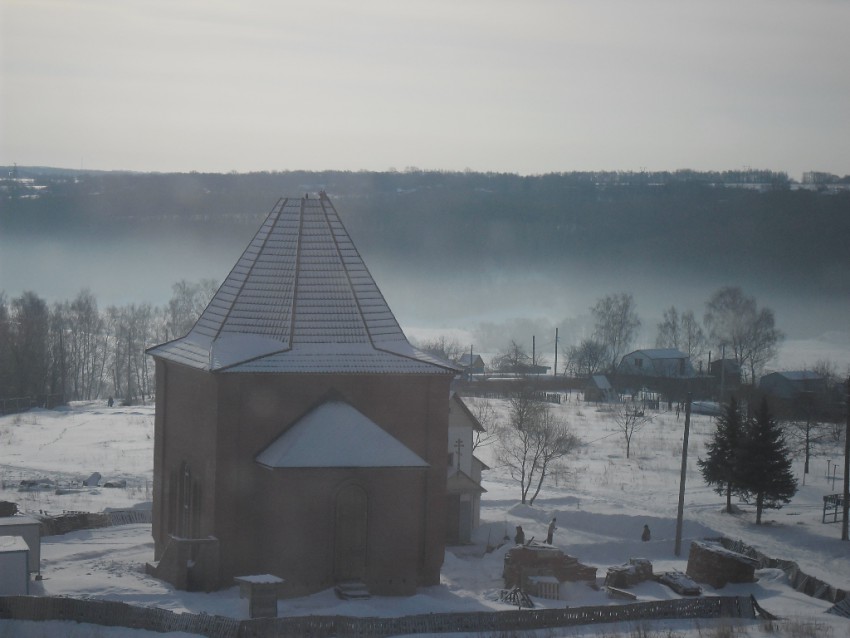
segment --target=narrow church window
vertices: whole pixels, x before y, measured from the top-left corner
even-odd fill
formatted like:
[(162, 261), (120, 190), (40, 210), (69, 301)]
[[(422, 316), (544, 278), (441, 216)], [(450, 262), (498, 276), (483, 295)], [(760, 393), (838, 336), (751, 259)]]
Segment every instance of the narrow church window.
[(337, 582), (352, 581), (363, 581), (366, 575), (367, 541), (368, 536), (367, 493), (358, 485), (348, 485), (340, 490), (336, 499), (335, 526), (335, 550), (334, 575)]
[(173, 530), (178, 537), (187, 538), (197, 537), (200, 519), (200, 487), (193, 477), (191, 468), (185, 461), (181, 466), (177, 479), (176, 523)]

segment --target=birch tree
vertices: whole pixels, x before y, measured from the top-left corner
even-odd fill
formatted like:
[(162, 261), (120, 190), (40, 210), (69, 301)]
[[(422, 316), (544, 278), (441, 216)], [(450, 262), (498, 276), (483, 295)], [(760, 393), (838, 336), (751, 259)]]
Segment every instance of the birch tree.
[(510, 398), (510, 422), (499, 429), (497, 455), (498, 462), (507, 468), (511, 477), (520, 484), (521, 503), (532, 505), (546, 481), (560, 461), (579, 445), (579, 441), (565, 421), (555, 416), (547, 404), (534, 398), (532, 388), (526, 388)]
[(608, 351), (611, 371), (615, 369), (620, 359), (634, 339), (642, 322), (636, 312), (636, 304), (631, 294), (625, 293), (620, 293), (603, 297), (590, 309), (595, 322), (594, 338), (599, 342), (605, 345)]

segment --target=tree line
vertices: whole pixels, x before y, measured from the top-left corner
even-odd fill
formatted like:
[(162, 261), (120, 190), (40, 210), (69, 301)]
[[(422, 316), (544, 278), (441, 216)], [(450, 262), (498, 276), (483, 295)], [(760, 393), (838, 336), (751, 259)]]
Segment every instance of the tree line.
[[(723, 274), (746, 272), (759, 279), (782, 280), (786, 286), (822, 289), (824, 294), (850, 293), (847, 281), (835, 275), (850, 269), (843, 238), (850, 235), (850, 190), (833, 193), (793, 188), (787, 175), (768, 171), (580, 172), (525, 176), (515, 174), (408, 170), (383, 172), (299, 171), (234, 174), (157, 174), (64, 172), (19, 168), (20, 175), (32, 180), (32, 190), (21, 194), (19, 183), (0, 180), (0, 233), (72, 236), (77, 233), (102, 235), (116, 241), (145, 229), (151, 232), (209, 233), (218, 237), (232, 237), (240, 248), (278, 198), (323, 189), (330, 194), (362, 252), (412, 265), (442, 263), (451, 269), (470, 263), (503, 266), (549, 267), (565, 259), (603, 267), (607, 255), (626, 255), (630, 264)], [(793, 255), (793, 259), (777, 259), (776, 255)]]
[[(711, 348), (715, 359), (725, 358), (733, 360), (741, 370), (743, 378), (755, 383), (764, 366), (776, 356), (784, 335), (776, 326), (774, 311), (769, 308), (759, 306), (754, 296), (748, 295), (738, 286), (725, 286), (714, 292), (706, 302), (701, 323), (692, 309), (680, 310), (673, 306), (663, 311), (662, 320), (656, 327), (655, 348), (676, 349), (688, 357), (696, 369)], [(564, 352), (566, 368), (578, 376), (589, 376), (598, 372), (615, 370), (622, 356), (627, 354), (635, 340), (641, 323), (633, 296), (627, 293), (604, 296), (590, 309), (595, 322), (593, 335), (576, 345), (567, 347)]]
[(87, 289), (81, 290), (73, 299), (49, 304), (34, 292), (28, 291), (10, 299), (0, 290), (0, 399), (52, 397), (61, 397), (60, 401), (89, 400), (112, 396), (130, 404), (150, 397), (154, 390), (153, 367), (145, 352), (146, 348), (184, 335), (192, 326), (215, 292), (217, 285), (212, 279), (193, 282), (182, 280), (172, 285), (172, 296), (167, 305), (159, 307), (146, 303), (134, 303), (122, 306), (111, 305), (101, 311), (94, 295)]
[[(655, 347), (680, 350), (697, 369), (711, 348), (716, 360), (722, 357), (732, 360), (739, 366), (745, 378), (754, 383), (765, 365), (775, 357), (785, 335), (777, 328), (774, 312), (769, 308), (760, 306), (754, 296), (746, 294), (739, 286), (726, 286), (715, 291), (707, 301), (701, 322), (693, 309), (681, 310), (673, 306), (663, 311), (663, 320), (656, 325)], [(594, 374), (614, 372), (622, 358), (633, 347), (642, 324), (633, 294), (623, 292), (602, 297), (590, 309), (594, 328), (589, 336), (575, 343), (564, 344), (561, 351), (563, 366), (559, 369), (563, 375), (586, 379)], [(536, 369), (549, 361), (535, 349), (529, 352), (526, 346), (513, 339), (490, 362), (491, 370), (499, 372), (513, 372)], [(419, 343), (422, 349), (449, 360), (456, 361), (468, 350), (455, 339), (440, 335)]]

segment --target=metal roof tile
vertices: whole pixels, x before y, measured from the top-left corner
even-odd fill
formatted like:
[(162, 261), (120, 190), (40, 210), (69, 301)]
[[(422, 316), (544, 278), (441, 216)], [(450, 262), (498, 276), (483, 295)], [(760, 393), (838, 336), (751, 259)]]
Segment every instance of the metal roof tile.
[(357, 373), (404, 373), (427, 374), (456, 372), (456, 367), (411, 347), (329, 200), (323, 192), (319, 198), (283, 199), (277, 203), (191, 331), (183, 338), (151, 348), (149, 354), (201, 369), (237, 372)]

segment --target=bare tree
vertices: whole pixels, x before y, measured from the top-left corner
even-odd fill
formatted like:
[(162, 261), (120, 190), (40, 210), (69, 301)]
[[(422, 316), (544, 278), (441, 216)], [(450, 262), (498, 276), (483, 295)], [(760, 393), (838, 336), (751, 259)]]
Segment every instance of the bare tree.
[(728, 286), (717, 290), (707, 302), (704, 321), (709, 333), (709, 339), (715, 346), (728, 348), (738, 364), (749, 369), (750, 382), (754, 383), (757, 375), (766, 363), (776, 356), (778, 345), (785, 336), (775, 326), (774, 312), (766, 308), (758, 308), (754, 297), (745, 295), (740, 287)]
[(674, 348), (686, 354), (693, 363), (702, 357), (705, 352), (706, 341), (704, 332), (692, 311), (688, 310), (680, 314), (674, 305), (663, 312), (663, 319), (657, 325), (656, 348)]
[(678, 348), (683, 352), (688, 355), (692, 362), (702, 359), (706, 351), (707, 340), (703, 328), (697, 320), (693, 311), (689, 310), (681, 314), (680, 324), (680, 328), (682, 343)]
[(680, 349), (681, 336), (680, 335), (680, 321), (679, 314), (674, 305), (668, 309), (663, 311), (663, 315), (662, 322), (657, 324), (656, 348), (671, 348)]
[(73, 395), (78, 399), (93, 399), (100, 390), (100, 375), (103, 369), (102, 360), (106, 355), (104, 341), (104, 321), (98, 310), (97, 302), (93, 294), (84, 288), (67, 307), (67, 320), (72, 328), (69, 333)]
[(605, 345), (592, 339), (585, 339), (578, 345), (567, 348), (563, 353), (566, 361), (565, 367), (569, 374), (575, 377), (589, 377), (603, 370), (608, 360), (608, 351)]
[(463, 349), (457, 340), (443, 335), (423, 341), (418, 345), (419, 349), (439, 357), (447, 361), (457, 361), (463, 353)]
[(167, 319), (166, 323), (168, 339), (180, 338), (189, 332), (216, 292), (217, 286), (213, 279), (203, 279), (197, 282), (189, 282), (185, 280), (181, 280), (172, 285), (172, 296), (168, 304)]
[(47, 303), (32, 291), (26, 291), (19, 297), (12, 299), (9, 322), (11, 342), (11, 360), (13, 372), (13, 396), (25, 397), (44, 395), (48, 385), (50, 371), (51, 355), (49, 346), (50, 314)]
[(627, 293), (619, 293), (601, 298), (591, 309), (595, 322), (595, 339), (607, 347), (611, 370), (615, 369), (619, 360), (633, 340), (641, 324), (632, 295)]
[(624, 436), (626, 447), (626, 459), (630, 458), (630, 447), (633, 437), (652, 421), (652, 417), (645, 414), (644, 410), (637, 405), (633, 400), (617, 407), (613, 413), (613, 420), (617, 427)]
[(784, 413), (784, 429), (787, 439), (798, 444), (804, 457), (804, 474), (808, 474), (810, 469), (810, 460), (816, 449), (824, 440), (832, 438), (827, 421), (827, 417), (829, 410), (829, 395), (823, 391), (821, 386), (810, 381), (804, 377), (802, 381), (802, 389), (785, 408)]
[[(515, 394), (510, 401), (510, 423), (499, 429), (497, 457), (500, 463), (507, 468), (512, 478), (519, 482), (521, 491), (521, 502), (532, 505), (549, 475), (558, 463), (578, 446), (579, 440), (571, 431), (566, 422), (556, 417), (547, 404), (534, 398), (532, 390), (529, 388)], [(533, 493), (529, 496), (533, 487)]]
[(483, 399), (472, 398), (463, 400), (469, 406), (472, 413), (483, 429), (474, 431), (473, 436), (472, 451), (491, 444), (498, 439), (497, 434), (499, 427), (497, 420), (497, 413), (489, 401)]
[(50, 310), (49, 317), (48, 348), (50, 361), (48, 386), (50, 394), (61, 395), (67, 400), (79, 398), (75, 392), (70, 391), (70, 378), (74, 369), (69, 350), (69, 343), (72, 331), (68, 316), (68, 302), (55, 302)]
[(827, 387), (831, 387), (840, 381), (840, 377), (837, 364), (833, 361), (829, 359), (818, 359), (812, 367), (812, 371), (825, 379)]
[(531, 358), (522, 346), (512, 339), (507, 348), (496, 356), (491, 363), (497, 370), (514, 372), (522, 369), (531, 363)]
[(12, 389), (14, 381), (13, 348), (13, 339), (11, 319), (5, 293), (0, 290), (0, 396), (11, 396), (14, 394)]
[(116, 395), (123, 396), (126, 406), (132, 403), (139, 397), (144, 398), (152, 393), (152, 376), (148, 359), (145, 355), (145, 347), (154, 344), (157, 332), (157, 314), (150, 304), (131, 304), (119, 308), (112, 306), (107, 309), (107, 322), (113, 335), (110, 362), (114, 388)]

